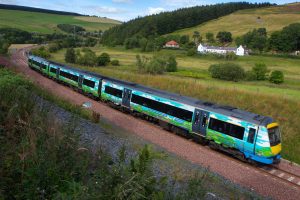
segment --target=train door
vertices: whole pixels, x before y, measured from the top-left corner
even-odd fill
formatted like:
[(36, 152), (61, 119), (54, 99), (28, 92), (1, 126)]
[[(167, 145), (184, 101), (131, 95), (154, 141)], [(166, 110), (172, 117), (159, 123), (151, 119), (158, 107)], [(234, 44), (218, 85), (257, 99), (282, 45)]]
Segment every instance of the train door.
[(78, 86), (81, 90), (82, 86), (83, 80), (83, 75), (79, 75), (78, 82)]
[(132, 90), (125, 88), (124, 88), (123, 92), (122, 105), (126, 107), (130, 108), (131, 95), (132, 91)]
[(102, 83), (102, 79), (99, 80), (98, 91), (98, 95), (100, 99), (101, 97)]
[(59, 80), (60, 68), (57, 68), (56, 72), (56, 76), (57, 80)]
[(201, 135), (204, 136), (206, 135), (206, 131), (209, 113), (206, 111), (201, 110), (199, 109), (195, 109), (194, 114), (192, 129), (192, 131)]
[(249, 130), (247, 138), (245, 142), (244, 143), (244, 151), (251, 154), (254, 154), (255, 150), (255, 145), (256, 131), (257, 133), (256, 129), (252, 128), (249, 128)]

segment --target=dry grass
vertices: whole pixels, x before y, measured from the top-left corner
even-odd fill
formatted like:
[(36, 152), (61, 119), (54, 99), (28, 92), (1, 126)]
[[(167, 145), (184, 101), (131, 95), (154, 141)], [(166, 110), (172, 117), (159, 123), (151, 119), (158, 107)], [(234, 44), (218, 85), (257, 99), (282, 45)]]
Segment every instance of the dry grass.
[[(144, 75), (136, 73), (135, 69), (133, 65), (136, 52), (132, 51), (130, 52), (119, 49), (112, 49), (102, 48), (97, 50), (97, 55), (104, 51), (109, 53), (112, 57), (120, 60), (122, 66), (116, 67), (99, 67), (95, 68), (80, 66), (76, 66), (84, 69), (108, 76), (117, 78), (145, 85), (152, 87), (177, 93), (188, 96), (194, 97), (203, 100), (234, 106), (255, 113), (273, 117), (281, 124), (283, 140), (283, 150), (282, 154), (285, 158), (295, 162), (300, 163), (300, 148), (297, 147), (300, 145), (300, 135), (298, 133), (300, 129), (300, 116), (297, 110), (300, 110), (300, 96), (299, 89), (287, 89), (283, 86), (277, 86), (263, 82), (256, 82), (252, 83), (246, 82), (237, 83), (222, 81), (218, 81), (210, 78), (196, 79), (187, 78), (170, 75)], [(179, 60), (180, 65), (186, 62), (191, 64), (197, 60), (181, 57)], [(59, 52), (53, 56), (56, 61), (63, 62), (63, 52)], [(300, 65), (291, 67), (297, 69), (298, 74), (300, 70)], [(199, 62), (212, 62), (199, 59)], [(250, 62), (246, 58), (245, 63)], [(167, 52), (160, 52), (163, 55)], [(144, 55), (149, 56), (152, 54), (145, 54)]]
[(289, 4), (285, 6), (281, 6), (268, 8), (252, 9), (239, 11), (229, 15), (220, 18), (215, 20), (212, 20), (206, 23), (190, 28), (179, 30), (173, 33), (182, 35), (186, 34), (192, 36), (194, 31), (200, 31), (205, 39), (205, 33), (210, 32), (214, 33), (215, 37), (219, 31), (228, 31), (232, 33), (234, 37), (242, 35), (251, 30), (255, 28), (265, 27), (269, 34), (275, 31), (281, 30), (285, 26), (289, 24), (299, 22), (300, 20), (300, 13), (299, 9), (300, 5), (299, 3), (297, 4)]
[(121, 24), (121, 22), (113, 19), (111, 19), (104, 17), (91, 17), (81, 16), (77, 16), (79, 17), (74, 17), (74, 19), (76, 19), (89, 22), (107, 23), (112, 24)]

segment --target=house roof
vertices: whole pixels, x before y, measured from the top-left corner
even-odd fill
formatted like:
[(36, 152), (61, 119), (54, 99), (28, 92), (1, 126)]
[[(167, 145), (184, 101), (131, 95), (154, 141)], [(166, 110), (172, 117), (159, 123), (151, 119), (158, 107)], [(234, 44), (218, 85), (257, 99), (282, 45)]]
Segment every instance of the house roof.
[(235, 47), (222, 47), (212, 46), (208, 46), (201, 44), (201, 45), (207, 49), (221, 50), (234, 51), (238, 49)]
[(178, 43), (176, 41), (172, 40), (168, 42), (167, 41), (166, 45), (178, 45)]

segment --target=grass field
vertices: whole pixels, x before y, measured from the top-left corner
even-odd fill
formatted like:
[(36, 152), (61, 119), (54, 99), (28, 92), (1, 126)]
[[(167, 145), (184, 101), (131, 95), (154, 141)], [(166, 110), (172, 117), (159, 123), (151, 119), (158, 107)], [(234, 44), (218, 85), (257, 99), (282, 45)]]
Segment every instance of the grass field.
[[(110, 48), (98, 47), (93, 49), (98, 55), (103, 52), (109, 53), (113, 59), (119, 59), (121, 66), (95, 67), (76, 66), (83, 69), (109, 76), (142, 84), (152, 87), (157, 88), (208, 101), (234, 106), (255, 113), (273, 117), (281, 124), (283, 140), (283, 150), (282, 155), (287, 159), (300, 163), (300, 148), (297, 147), (300, 145), (300, 135), (298, 134), (300, 129), (300, 116), (297, 110), (300, 110), (300, 60), (298, 59), (256, 56), (252, 56), (240, 58), (234, 62), (241, 64), (244, 68), (249, 69), (257, 62), (264, 62), (271, 70), (276, 69), (283, 70), (286, 75), (286, 82), (281, 85), (272, 84), (266, 81), (246, 82), (232, 82), (216, 80), (209, 77), (207, 70), (210, 64), (221, 62), (209, 57), (188, 57), (181, 51), (164, 50), (158, 53), (164, 56), (171, 54), (176, 55), (180, 71), (163, 75), (158, 75), (138, 74), (135, 65), (135, 55), (139, 53), (137, 50), (127, 51), (121, 48)], [(52, 55), (52, 59), (56, 61), (64, 63), (64, 50)], [(144, 53), (145, 56), (151, 56), (151, 53)]]
[(18, 28), (27, 31), (31, 32), (46, 33), (52, 33), (56, 31), (61, 31), (57, 28), (57, 24), (71, 24), (81, 26), (89, 31), (100, 30), (105, 30), (115, 25), (120, 24), (120, 22), (110, 19), (106, 18), (84, 17), (72, 16), (62, 15), (43, 13), (22, 11), (10, 10), (6, 10), (0, 9), (0, 27), (7, 27)]
[(280, 30), (284, 27), (292, 23), (300, 22), (300, 3), (294, 3), (281, 6), (271, 7), (267, 8), (251, 9), (244, 10), (235, 12), (235, 13), (210, 21), (194, 27), (178, 30), (171, 34), (189, 35), (191, 38), (194, 32), (195, 31), (199, 31), (202, 36), (205, 40), (205, 33), (210, 32), (214, 33), (215, 37), (219, 31), (227, 31), (231, 32), (234, 38), (242, 35), (251, 30), (255, 28), (266, 27), (268, 34)]

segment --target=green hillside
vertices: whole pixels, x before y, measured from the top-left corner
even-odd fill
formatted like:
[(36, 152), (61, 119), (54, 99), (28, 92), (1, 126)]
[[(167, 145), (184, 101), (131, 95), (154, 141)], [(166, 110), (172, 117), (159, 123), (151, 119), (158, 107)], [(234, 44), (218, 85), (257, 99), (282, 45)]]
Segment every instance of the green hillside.
[(215, 37), (219, 31), (228, 31), (232, 33), (233, 37), (236, 37), (242, 35), (251, 30), (255, 28), (266, 27), (268, 34), (275, 31), (281, 30), (285, 26), (300, 21), (300, 3), (294, 3), (292, 4), (288, 4), (281, 6), (276, 6), (265, 8), (250, 9), (238, 11), (229, 15), (213, 20), (207, 22), (197, 26), (189, 28), (178, 30), (171, 34), (189, 35), (191, 38), (194, 32), (195, 31), (199, 31), (205, 40), (205, 33), (210, 32), (214, 33)]
[(34, 12), (22, 11), (12, 10), (0, 9), (0, 28), (7, 27), (16, 28), (31, 32), (46, 33), (52, 33), (56, 31), (60, 32), (61, 31), (57, 28), (57, 24), (71, 24), (80, 26), (84, 28), (88, 31), (99, 30), (104, 30), (121, 23), (118, 21), (106, 18), (101, 18), (81, 16), (73, 16)]

